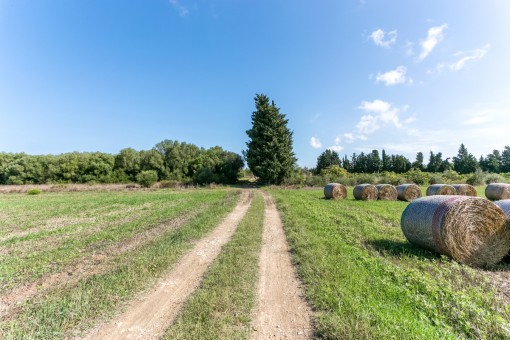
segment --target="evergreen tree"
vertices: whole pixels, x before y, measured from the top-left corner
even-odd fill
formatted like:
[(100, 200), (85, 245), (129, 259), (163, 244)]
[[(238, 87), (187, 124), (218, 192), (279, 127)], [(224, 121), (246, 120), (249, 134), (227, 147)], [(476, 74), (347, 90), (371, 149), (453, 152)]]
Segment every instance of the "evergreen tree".
[(412, 163), (412, 167), (422, 171), (424, 170), (424, 156), (422, 152), (418, 152), (416, 156), (416, 158), (415, 162)]
[(271, 184), (280, 184), (287, 177), (291, 174), (296, 160), (292, 145), (293, 144), (292, 133), (287, 126), (288, 121), (275, 105), (273, 101), (270, 105), (268, 96), (257, 94), (255, 98), (256, 111), (252, 112), (252, 129), (245, 131), (250, 139), (247, 143), (248, 150), (242, 152), (251, 171), (264, 182)]
[(501, 172), (510, 172), (510, 146), (505, 146), (505, 147), (501, 154)]
[(382, 171), (391, 171), (392, 166), (391, 161), (391, 157), (387, 155), (384, 149), (382, 151)]
[(322, 170), (332, 165), (336, 165), (340, 166), (341, 165), (340, 158), (337, 152), (329, 149), (328, 149), (321, 153), (317, 159), (317, 163), (315, 171), (316, 174), (320, 174)]
[(458, 172), (459, 174), (463, 174), (474, 173), (478, 167), (478, 163), (475, 157), (471, 154), (468, 151), (464, 144), (461, 144), (459, 148), (458, 155), (453, 158), (453, 162), (454, 170)]

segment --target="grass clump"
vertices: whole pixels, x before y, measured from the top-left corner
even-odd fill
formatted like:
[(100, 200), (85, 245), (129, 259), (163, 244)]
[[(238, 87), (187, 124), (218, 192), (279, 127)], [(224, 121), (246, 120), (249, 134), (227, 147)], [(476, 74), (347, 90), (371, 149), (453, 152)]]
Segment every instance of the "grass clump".
[(207, 273), (200, 287), (186, 304), (181, 315), (167, 331), (164, 338), (169, 339), (248, 339), (250, 332), (250, 316), (251, 310), (255, 303), (258, 266), (258, 257), (261, 246), (262, 229), (264, 212), (264, 202), (258, 193), (251, 206), (232, 239), (224, 248)]
[(32, 189), (28, 189), (27, 192), (28, 195), (37, 195), (41, 194), (42, 191), (40, 189), (34, 188), (30, 188)]

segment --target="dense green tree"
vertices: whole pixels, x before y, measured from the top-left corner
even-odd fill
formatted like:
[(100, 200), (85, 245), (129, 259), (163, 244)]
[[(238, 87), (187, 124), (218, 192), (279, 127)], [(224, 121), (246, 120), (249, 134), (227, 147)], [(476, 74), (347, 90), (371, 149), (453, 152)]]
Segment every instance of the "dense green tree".
[(454, 170), (458, 172), (459, 174), (463, 174), (474, 173), (478, 166), (478, 163), (475, 157), (471, 154), (468, 151), (464, 144), (461, 144), (459, 148), (458, 155), (453, 158), (453, 166)]
[(504, 172), (510, 172), (510, 146), (505, 146), (504, 149), (501, 154), (501, 171)]
[(296, 160), (293, 150), (293, 141), (292, 137), (293, 133), (287, 127), (288, 120), (285, 115), (280, 113), (273, 101), (270, 105), (268, 96), (257, 94), (255, 98), (256, 111), (253, 112), (251, 117), (252, 123), (252, 128), (246, 132), (250, 140), (247, 143), (247, 149), (244, 153), (245, 158), (249, 167), (255, 176), (259, 177), (263, 182), (273, 184), (280, 184), (288, 176), (292, 173)]
[(391, 171), (392, 166), (391, 163), (391, 157), (387, 155), (387, 154), (383, 148), (382, 153), (382, 161), (381, 159), (382, 167), (382, 171)]
[(412, 163), (412, 167), (419, 170), (423, 171), (425, 167), (424, 164), (424, 156), (422, 152), (418, 152), (416, 156), (416, 158), (415, 162)]
[(340, 166), (341, 164), (340, 158), (337, 152), (333, 150), (327, 149), (318, 156), (315, 171), (316, 174), (320, 174), (322, 170), (332, 165), (336, 165)]

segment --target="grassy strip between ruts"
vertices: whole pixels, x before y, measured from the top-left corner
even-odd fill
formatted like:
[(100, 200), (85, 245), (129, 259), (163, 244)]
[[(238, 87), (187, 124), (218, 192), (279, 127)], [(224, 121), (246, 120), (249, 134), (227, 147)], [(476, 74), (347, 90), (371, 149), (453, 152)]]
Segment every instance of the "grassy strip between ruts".
[(251, 311), (255, 303), (258, 266), (258, 260), (261, 244), (264, 209), (264, 203), (260, 194), (256, 194), (251, 207), (242, 221), (232, 239), (224, 248), (207, 273), (200, 287), (185, 305), (182, 313), (174, 323), (167, 331), (164, 338), (169, 339), (248, 339), (250, 332)]
[(208, 209), (199, 214), (195, 219), (178, 229), (170, 231), (159, 238), (145, 245), (136, 251), (123, 254), (115, 259), (116, 267), (108, 273), (92, 276), (80, 281), (76, 284), (62, 289), (51, 291), (47, 294), (24, 302), (15, 317), (4, 321), (0, 325), (0, 333), (6, 338), (60, 338), (73, 336), (91, 327), (101, 319), (107, 319), (114, 315), (121, 304), (152, 284), (162, 275), (169, 270), (185, 251), (191, 247), (193, 241), (203, 236), (217, 225), (226, 214), (232, 210), (239, 198), (239, 191), (224, 191), (222, 197), (210, 204)]
[[(69, 216), (66, 211), (66, 207), (83, 204), (81, 214), (86, 215), (96, 215), (95, 221), (104, 221), (104, 223), (90, 221), (85, 224), (66, 226), (52, 231), (53, 235), (39, 238), (41, 234), (49, 233), (45, 231), (34, 233), (5, 247), (9, 251), (0, 258), (0, 293), (32, 281), (45, 275), (61, 271), (68, 264), (83, 258), (90, 257), (94, 253), (130, 238), (137, 234), (154, 227), (162, 222), (180, 215), (192, 209), (216, 200), (220, 200), (223, 195), (222, 191), (204, 190), (199, 190), (187, 193), (176, 193), (166, 190), (157, 192), (135, 193), (65, 193), (69, 196), (65, 199), (59, 197), (64, 194), (45, 194), (46, 198), (37, 205), (32, 205), (30, 213), (39, 215), (43, 222), (48, 216), (43, 214), (45, 210), (57, 209), (62, 212), (62, 216)], [(139, 210), (136, 214), (128, 211), (123, 214), (108, 215), (113, 210), (128, 210), (147, 205), (151, 207)], [(102, 209), (103, 213), (97, 211), (98, 207), (96, 203), (90, 202), (96, 200), (104, 205)], [(14, 210), (12, 218), (23, 215), (22, 211)], [(20, 202), (25, 202), (29, 196), (19, 196)]]
[[(347, 338), (453, 339), (460, 338), (510, 338), (510, 310), (493, 295), (493, 289), (484, 272), (460, 264), (409, 244), (398, 227), (401, 214), (406, 205), (399, 202), (359, 202), (351, 200), (331, 201), (322, 199), (322, 190), (271, 190), (272, 195), (277, 199), (299, 274), (305, 284), (307, 297), (317, 311), (316, 328), (316, 337), (332, 339)], [(383, 204), (396, 214), (392, 217), (383, 212)]]

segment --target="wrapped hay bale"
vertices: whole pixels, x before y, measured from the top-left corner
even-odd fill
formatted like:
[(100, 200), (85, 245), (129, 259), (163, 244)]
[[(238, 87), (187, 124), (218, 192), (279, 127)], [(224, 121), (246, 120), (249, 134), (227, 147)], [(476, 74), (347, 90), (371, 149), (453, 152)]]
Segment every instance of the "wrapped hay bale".
[(347, 191), (346, 187), (342, 184), (336, 183), (328, 183), (324, 188), (324, 196), (328, 199), (344, 199), (347, 195)]
[(510, 199), (510, 184), (502, 183), (490, 183), (492, 184), (488, 184), (485, 190), (485, 194), (488, 199), (493, 200), (499, 200)]
[(404, 211), (401, 218), (401, 227), (404, 234), (409, 241), (416, 245), (451, 257), (460, 262), (477, 266), (491, 265), (500, 261), (508, 252), (510, 248), (510, 230), (507, 217), (499, 206), (483, 198), (464, 196), (443, 196), (437, 195), (422, 198), (411, 202)]
[(375, 186), (378, 191), (378, 199), (381, 200), (396, 200), (398, 194), (396, 189), (393, 185), (389, 184), (379, 184)]
[(422, 195), (420, 187), (415, 184), (403, 184), (396, 187), (398, 200), (407, 201), (409, 202), (421, 197)]
[(494, 203), (500, 207), (510, 220), (510, 199), (507, 199), (503, 200), (495, 201)]
[(470, 196), (476, 197), (477, 196), (477, 192), (475, 188), (472, 185), (468, 184), (453, 184), (452, 187), (454, 187), (455, 190), (457, 195)]
[(378, 192), (376, 187), (374, 185), (370, 184), (359, 184), (354, 187), (353, 191), (353, 195), (356, 200), (377, 200), (378, 196)]
[(426, 196), (441, 195), (456, 195), (456, 191), (454, 187), (450, 185), (446, 184), (433, 184), (428, 187), (426, 191)]

